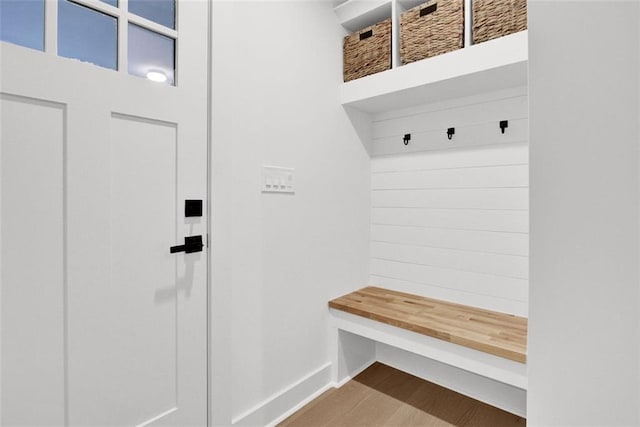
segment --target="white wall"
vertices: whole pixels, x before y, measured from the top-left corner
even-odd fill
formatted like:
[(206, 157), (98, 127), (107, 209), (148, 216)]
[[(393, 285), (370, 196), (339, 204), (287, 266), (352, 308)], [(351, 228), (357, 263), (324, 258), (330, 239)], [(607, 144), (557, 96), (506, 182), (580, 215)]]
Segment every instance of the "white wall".
[[(529, 241), (528, 206), (528, 104), (526, 87), (380, 114), (373, 117), (372, 199), (371, 282), (384, 287), (509, 313), (526, 317), (528, 306)], [(457, 130), (452, 140), (447, 140), (446, 129), (452, 125)], [(509, 126), (502, 135), (499, 125), (500, 120), (509, 120)], [(411, 133), (411, 141), (406, 147), (402, 140), (404, 133)]]
[[(233, 419), (239, 424), (266, 423), (276, 411), (273, 407), (283, 408), (300, 396), (306, 397), (311, 393), (285, 393), (291, 385), (310, 375), (317, 385), (328, 371), (327, 300), (365, 285), (368, 273), (370, 169), (369, 158), (338, 98), (338, 88), (342, 80), (341, 49), (343, 30), (338, 24), (330, 2), (229, 2), (214, 2), (213, 19), (213, 142), (212, 211), (213, 219), (212, 360), (213, 422), (222, 425)], [(296, 195), (262, 194), (260, 190), (261, 164), (295, 168)]]
[(638, 93), (639, 63), (638, 2), (612, 1), (588, 2), (531, 1), (529, 5), (531, 221), (531, 277), (528, 364), (529, 368), (528, 425), (639, 425), (639, 355), (638, 198)]

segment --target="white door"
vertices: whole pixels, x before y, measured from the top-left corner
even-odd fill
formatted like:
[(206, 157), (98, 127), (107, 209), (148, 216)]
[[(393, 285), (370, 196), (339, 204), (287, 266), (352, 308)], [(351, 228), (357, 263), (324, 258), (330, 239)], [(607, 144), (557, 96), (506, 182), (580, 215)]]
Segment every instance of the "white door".
[[(206, 259), (207, 75), (208, 1), (180, 0), (177, 5), (175, 30), (132, 13), (131, 3), (145, 8), (139, 1), (115, 0), (46, 0), (45, 52), (1, 42), (0, 240), (1, 310), (1, 368), (0, 425), (124, 426), (145, 425), (207, 425), (207, 264)], [(81, 22), (60, 12), (57, 7), (77, 8), (80, 14), (100, 13), (100, 20), (117, 20), (117, 71), (62, 57), (92, 39), (62, 39), (61, 31)], [(129, 75), (128, 70), (144, 66), (153, 47), (154, 34), (175, 42), (175, 86)], [(205, 246), (200, 253), (170, 252), (170, 247), (184, 243), (185, 236), (203, 236)], [(203, 200), (202, 216), (184, 216), (187, 200)], [(88, 35), (97, 27), (84, 23)], [(104, 47), (104, 39), (95, 42)]]

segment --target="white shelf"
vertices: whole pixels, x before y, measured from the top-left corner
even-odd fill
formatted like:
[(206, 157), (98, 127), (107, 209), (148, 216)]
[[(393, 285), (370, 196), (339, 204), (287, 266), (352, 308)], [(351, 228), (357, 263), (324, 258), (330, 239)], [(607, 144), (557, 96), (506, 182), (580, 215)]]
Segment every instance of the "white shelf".
[(400, 5), (402, 10), (405, 11), (417, 6), (426, 2), (428, 0), (397, 0), (398, 4)]
[(399, 6), (400, 11), (405, 11), (425, 2), (427, 0), (349, 0), (337, 4), (334, 9), (340, 24), (349, 31), (353, 32), (377, 23), (391, 16), (392, 8), (392, 4), (396, 1)]
[(390, 17), (392, 12), (392, 0), (349, 0), (333, 8), (341, 25), (350, 32), (354, 32), (382, 21)]
[(424, 60), (341, 84), (341, 104), (371, 113), (395, 110), (422, 104), (475, 95), (481, 93), (519, 87), (527, 85), (528, 35), (526, 31), (503, 37)]

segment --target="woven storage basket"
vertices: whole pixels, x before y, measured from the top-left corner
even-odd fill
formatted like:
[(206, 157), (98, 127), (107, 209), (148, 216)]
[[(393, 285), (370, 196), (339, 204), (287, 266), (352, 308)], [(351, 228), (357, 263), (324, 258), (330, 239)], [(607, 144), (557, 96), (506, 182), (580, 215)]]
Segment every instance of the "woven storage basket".
[(402, 63), (406, 64), (426, 58), (431, 57), (462, 48), (464, 41), (464, 0), (430, 0), (401, 14), (400, 21), (400, 50)]
[(372, 74), (391, 69), (391, 18), (344, 37), (343, 54), (343, 74), (345, 82)]
[(474, 44), (481, 43), (493, 39), (524, 30), (527, 28), (527, 0), (473, 0), (473, 40)]

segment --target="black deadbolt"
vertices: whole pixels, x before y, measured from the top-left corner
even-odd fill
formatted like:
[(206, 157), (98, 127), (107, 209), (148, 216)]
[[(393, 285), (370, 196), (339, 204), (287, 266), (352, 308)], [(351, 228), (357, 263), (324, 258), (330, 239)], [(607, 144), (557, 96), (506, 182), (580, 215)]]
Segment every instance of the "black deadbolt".
[(185, 217), (202, 217), (203, 213), (203, 200), (185, 200)]

